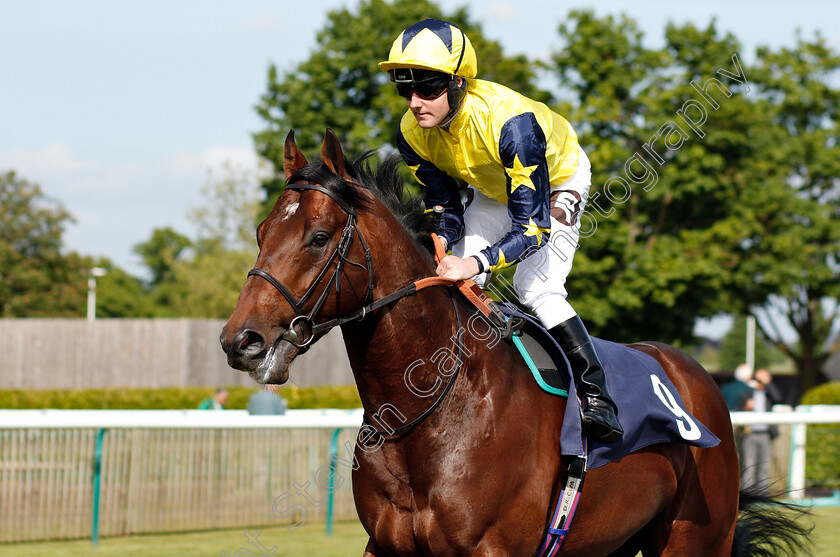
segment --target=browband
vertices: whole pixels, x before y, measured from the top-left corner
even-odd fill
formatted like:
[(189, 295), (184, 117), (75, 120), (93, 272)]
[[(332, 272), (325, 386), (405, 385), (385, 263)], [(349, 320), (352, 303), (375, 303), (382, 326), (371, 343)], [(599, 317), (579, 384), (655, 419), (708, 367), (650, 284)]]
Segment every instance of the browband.
[(351, 207), (344, 201), (338, 197), (335, 193), (320, 185), (305, 183), (294, 183), (286, 185), (286, 189), (299, 190), (314, 190), (323, 193), (331, 198), (347, 213), (355, 217), (357, 216), (355, 209)]

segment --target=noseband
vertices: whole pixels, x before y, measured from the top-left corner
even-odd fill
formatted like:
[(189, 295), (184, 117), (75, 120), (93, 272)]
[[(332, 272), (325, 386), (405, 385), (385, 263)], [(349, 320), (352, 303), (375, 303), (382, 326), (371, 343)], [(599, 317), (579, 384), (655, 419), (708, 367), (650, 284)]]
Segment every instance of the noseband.
[[(357, 213), (355, 209), (347, 204), (334, 193), (320, 185), (304, 183), (295, 183), (286, 185), (286, 189), (297, 190), (315, 190), (330, 196), (348, 215), (348, 220), (341, 234), (338, 244), (329, 259), (316, 278), (299, 300), (278, 280), (264, 269), (252, 268), (247, 275), (261, 277), (277, 289), (289, 303), (296, 314), (282, 338), (298, 348), (308, 347), (318, 333), (329, 329), (340, 323), (332, 324), (335, 320), (320, 324), (313, 324), (334, 286), (337, 296), (341, 287), (341, 274), (345, 263), (366, 270), (368, 274), (368, 286), (363, 305), (368, 303), (372, 298), (374, 286), (372, 256), (361, 232), (356, 225)], [(330, 267), (336, 260), (337, 262), (326, 286), (310, 312), (307, 314), (303, 311), (303, 307), (324, 279)], [(355, 235), (357, 235), (365, 254), (365, 265), (347, 259)], [(346, 321), (356, 318), (355, 316)]]

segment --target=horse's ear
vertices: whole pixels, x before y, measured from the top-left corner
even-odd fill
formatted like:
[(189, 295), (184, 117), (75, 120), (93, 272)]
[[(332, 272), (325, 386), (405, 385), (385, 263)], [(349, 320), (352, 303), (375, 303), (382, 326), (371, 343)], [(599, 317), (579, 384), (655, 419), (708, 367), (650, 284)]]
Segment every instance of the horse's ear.
[(338, 138), (330, 128), (327, 128), (321, 154), (322, 160), (332, 172), (346, 179), (351, 179), (346, 170), (344, 162), (344, 155), (340, 144)]
[(295, 172), (308, 164), (307, 160), (297, 146), (294, 137), (294, 131), (292, 128), (286, 138), (284, 148), (284, 164), (285, 176), (287, 181)]

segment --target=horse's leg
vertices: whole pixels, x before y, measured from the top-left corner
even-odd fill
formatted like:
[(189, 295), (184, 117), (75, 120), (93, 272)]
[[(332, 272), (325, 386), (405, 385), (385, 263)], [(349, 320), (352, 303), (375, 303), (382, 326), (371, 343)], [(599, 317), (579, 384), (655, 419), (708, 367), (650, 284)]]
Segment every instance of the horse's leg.
[(653, 522), (652, 535), (642, 552), (645, 557), (673, 557), (689, 555), (700, 555), (711, 557), (729, 557), (731, 553), (734, 525), (726, 492), (726, 480), (715, 470), (725, 470), (726, 464), (722, 463), (719, 467), (696, 454), (704, 449), (693, 449), (685, 468), (675, 498)]

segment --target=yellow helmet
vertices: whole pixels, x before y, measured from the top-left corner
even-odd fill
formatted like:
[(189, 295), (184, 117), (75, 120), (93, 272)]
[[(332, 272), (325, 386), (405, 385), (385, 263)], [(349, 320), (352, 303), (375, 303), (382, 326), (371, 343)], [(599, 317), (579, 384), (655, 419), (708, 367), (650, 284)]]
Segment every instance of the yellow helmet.
[(400, 68), (410, 68), (425, 69), (473, 79), (477, 73), (477, 60), (475, 51), (469, 39), (461, 29), (449, 22), (428, 18), (413, 25), (404, 30), (393, 43), (388, 60), (379, 63), (379, 68), (386, 72)]

